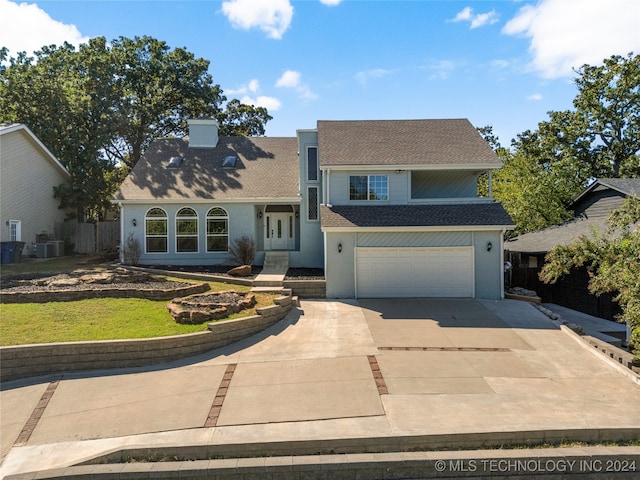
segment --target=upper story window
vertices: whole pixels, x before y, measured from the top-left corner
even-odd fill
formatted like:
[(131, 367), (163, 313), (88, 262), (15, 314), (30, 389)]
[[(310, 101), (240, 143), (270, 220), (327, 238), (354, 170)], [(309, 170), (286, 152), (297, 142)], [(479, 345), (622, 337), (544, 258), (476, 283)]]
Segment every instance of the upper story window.
[(197, 213), (191, 208), (186, 207), (179, 210), (176, 215), (176, 251), (180, 253), (189, 252), (198, 252), (198, 220)]
[(207, 252), (224, 252), (228, 251), (228, 214), (223, 208), (217, 207), (213, 207), (208, 211), (206, 220), (207, 226)]
[(318, 148), (314, 146), (312, 147), (307, 147), (307, 181), (318, 181)]
[(319, 218), (318, 210), (319, 212), (319, 194), (318, 196), (319, 190), (317, 186), (313, 186), (307, 188), (307, 200), (308, 202), (307, 219), (313, 221), (317, 221)]
[(388, 200), (388, 176), (384, 175), (370, 175), (368, 176), (349, 176), (349, 196), (350, 200)]
[(160, 208), (152, 208), (145, 214), (145, 248), (147, 253), (167, 253), (168, 249), (168, 221), (166, 212)]

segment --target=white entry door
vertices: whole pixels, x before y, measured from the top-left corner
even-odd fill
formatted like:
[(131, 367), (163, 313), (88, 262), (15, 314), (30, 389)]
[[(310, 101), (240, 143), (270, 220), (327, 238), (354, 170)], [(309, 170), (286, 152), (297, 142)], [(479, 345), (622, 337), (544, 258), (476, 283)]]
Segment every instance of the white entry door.
[(374, 297), (474, 297), (474, 268), (472, 247), (438, 247), (436, 248), (356, 248), (356, 282), (357, 296), (361, 298)]
[(294, 228), (293, 213), (274, 212), (266, 214), (265, 228), (265, 242), (267, 249), (274, 250), (286, 250), (293, 249), (294, 243)]

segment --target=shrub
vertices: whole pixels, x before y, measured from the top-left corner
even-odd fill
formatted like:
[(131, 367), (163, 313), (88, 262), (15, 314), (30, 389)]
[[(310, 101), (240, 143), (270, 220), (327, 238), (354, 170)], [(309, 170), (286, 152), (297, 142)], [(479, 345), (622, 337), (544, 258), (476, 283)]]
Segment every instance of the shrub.
[(123, 247), (123, 260), (125, 264), (131, 265), (135, 265), (138, 263), (141, 253), (141, 247), (138, 239), (134, 237), (133, 233), (130, 233)]
[(234, 239), (229, 248), (229, 252), (234, 260), (241, 265), (252, 265), (255, 257), (256, 249), (255, 241), (247, 235), (240, 236), (241, 237)]

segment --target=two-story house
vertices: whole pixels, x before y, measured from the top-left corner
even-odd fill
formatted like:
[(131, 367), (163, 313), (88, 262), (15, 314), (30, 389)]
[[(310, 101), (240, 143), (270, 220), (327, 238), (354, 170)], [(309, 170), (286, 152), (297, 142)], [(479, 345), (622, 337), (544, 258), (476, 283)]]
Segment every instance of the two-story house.
[(189, 139), (164, 139), (153, 143), (122, 185), (114, 200), (122, 207), (122, 243), (132, 234), (142, 246), (141, 264), (213, 265), (229, 262), (228, 243), (245, 234), (255, 240), (258, 251), (255, 263), (261, 266), (270, 251), (287, 251), (291, 267), (324, 267), (329, 298), (380, 297), (472, 297), (496, 299), (503, 298), (503, 234), (514, 225), (500, 204), (477, 195), (478, 176), (501, 166), (501, 162), (467, 119), (447, 120), (347, 121), (319, 121), (316, 129), (298, 130), (295, 138), (272, 138), (218, 137), (216, 122), (211, 120), (191, 120)]

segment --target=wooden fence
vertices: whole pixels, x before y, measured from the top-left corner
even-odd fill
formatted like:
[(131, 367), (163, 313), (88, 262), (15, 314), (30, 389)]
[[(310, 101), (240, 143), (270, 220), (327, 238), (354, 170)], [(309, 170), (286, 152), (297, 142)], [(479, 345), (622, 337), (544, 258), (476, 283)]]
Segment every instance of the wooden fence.
[(73, 246), (73, 252), (83, 254), (94, 254), (109, 251), (115, 252), (119, 243), (120, 237), (120, 221), (105, 221), (94, 224), (90, 223), (65, 222), (64, 227), (64, 238), (68, 240)]

